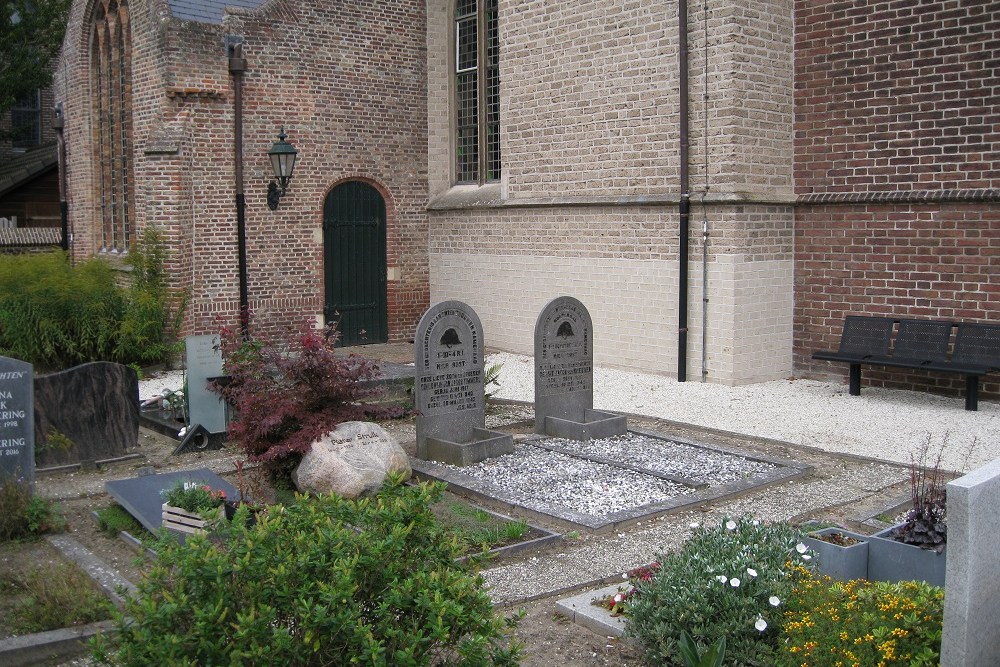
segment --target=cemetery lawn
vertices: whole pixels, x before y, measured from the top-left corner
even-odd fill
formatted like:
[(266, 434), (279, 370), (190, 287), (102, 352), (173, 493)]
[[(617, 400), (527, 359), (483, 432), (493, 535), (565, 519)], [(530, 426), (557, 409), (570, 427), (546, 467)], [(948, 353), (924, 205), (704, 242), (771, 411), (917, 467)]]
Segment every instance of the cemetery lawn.
[(0, 543), (0, 639), (49, 630), (86, 624), (111, 618), (112, 604), (97, 585), (83, 570), (62, 556), (60, 552), (43, 539)]

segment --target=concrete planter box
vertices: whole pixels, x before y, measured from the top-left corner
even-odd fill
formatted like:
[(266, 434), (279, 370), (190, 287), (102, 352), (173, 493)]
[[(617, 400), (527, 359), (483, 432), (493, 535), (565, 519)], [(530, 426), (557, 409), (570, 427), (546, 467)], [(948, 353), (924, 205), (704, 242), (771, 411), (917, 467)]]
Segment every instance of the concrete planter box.
[[(856, 579), (866, 579), (868, 575), (869, 549), (868, 536), (863, 535), (835, 527), (821, 529), (810, 534), (805, 537), (804, 542), (808, 548), (816, 554), (817, 568), (820, 573), (840, 581), (848, 581)], [(818, 537), (833, 534), (840, 534), (859, 541), (855, 544), (843, 546), (822, 540)]]
[(872, 535), (869, 539), (868, 579), (872, 581), (895, 581), (921, 580), (932, 585), (943, 587), (945, 582), (946, 549), (941, 553), (896, 541), (891, 536), (891, 532), (902, 524), (898, 524)]

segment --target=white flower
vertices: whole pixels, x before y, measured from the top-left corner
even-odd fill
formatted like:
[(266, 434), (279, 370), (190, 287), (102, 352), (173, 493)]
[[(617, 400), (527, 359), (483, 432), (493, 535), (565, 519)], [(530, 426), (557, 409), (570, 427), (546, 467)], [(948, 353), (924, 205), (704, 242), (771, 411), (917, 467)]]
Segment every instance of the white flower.
[(802, 559), (806, 561), (807, 561), (811, 560), (812, 556), (808, 554), (802, 554)]
[(629, 577), (627, 572), (622, 574), (622, 578), (625, 580), (628, 580)]
[(769, 601), (770, 605), (775, 607), (779, 606), (781, 601), (780, 600), (777, 596), (770, 596)]
[(730, 520), (726, 522), (725, 527), (729, 530), (731, 531), (736, 529), (737, 525), (737, 524), (734, 520)]
[(808, 549), (804, 544), (800, 542), (795, 547), (796, 551), (800, 554), (804, 554)]
[(752, 568), (747, 568), (746, 573), (751, 577), (757, 577), (758, 574), (756, 570)]
[(619, 593), (614, 596), (614, 601), (617, 602), (615, 603), (620, 602), (624, 599), (623, 594)]
[(692, 529), (696, 529), (699, 527), (699, 523), (697, 522), (693, 522), (689, 524), (689, 527)]
[(758, 526), (760, 525), (760, 521), (755, 519), (752, 521), (752, 525), (754, 526)]
[(728, 578), (724, 575), (717, 575), (716, 578), (719, 582), (725, 584), (728, 580)]
[(737, 588), (739, 587), (741, 583), (740, 579), (733, 577), (735, 578), (729, 579), (729, 583), (732, 587)]
[(762, 616), (758, 615), (756, 622), (754, 624), (755, 629), (761, 632), (767, 629), (767, 623)]

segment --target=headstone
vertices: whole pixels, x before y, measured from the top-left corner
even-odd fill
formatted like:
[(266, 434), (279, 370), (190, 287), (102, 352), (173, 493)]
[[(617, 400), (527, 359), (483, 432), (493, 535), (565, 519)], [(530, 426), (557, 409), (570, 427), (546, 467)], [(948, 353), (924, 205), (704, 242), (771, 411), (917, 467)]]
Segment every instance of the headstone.
[(108, 493), (149, 531), (155, 532), (162, 526), (162, 505), (164, 501), (163, 493), (181, 482), (192, 482), (209, 485), (214, 490), (223, 490), (228, 498), (239, 500), (239, 491), (211, 470), (205, 469), (191, 470), (140, 476), (128, 479), (108, 481), (104, 484)]
[(485, 429), (485, 402), (483, 378), (484, 364), (484, 341), (480, 319), (471, 307), (459, 301), (447, 301), (431, 307), (420, 320), (416, 330), (415, 361), (415, 395), (417, 454), (419, 458), (460, 465), (471, 465), (485, 459), (514, 451), (512, 436)]
[(577, 440), (608, 437), (624, 434), (627, 429), (625, 417), (593, 409), (593, 325), (589, 312), (579, 300), (568, 296), (554, 298), (545, 306), (537, 318), (534, 335), (535, 387), (535, 433)]
[(90, 362), (64, 371), (36, 377), (34, 384), (35, 417), (34, 432), (38, 466), (54, 466), (77, 463), (91, 464), (124, 456), (137, 445), (139, 430), (139, 395), (137, 374), (133, 368), (112, 362)]
[(995, 547), (1000, 528), (1000, 457), (986, 465), (947, 484), (948, 539), (945, 585), (944, 622), (940, 664), (944, 667), (994, 667), (1000, 664), (1000, 591), (1000, 551)]
[(208, 387), (209, 380), (223, 376), (223, 359), (219, 348), (219, 335), (198, 335), (185, 338), (187, 374), (187, 403), (189, 407), (189, 424), (203, 426), (210, 434), (224, 433), (227, 427), (226, 404), (220, 395)]
[(22, 479), (33, 487), (35, 466), (34, 457), (34, 413), (33, 368), (31, 364), (16, 359), (0, 356), (0, 470), (5, 478)]
[(345, 422), (313, 443), (292, 475), (298, 491), (318, 493), (336, 493), (347, 498), (353, 498), (378, 491), (390, 472), (400, 472), (409, 477), (411, 470), (407, 455), (390, 434), (377, 424), (366, 422)]

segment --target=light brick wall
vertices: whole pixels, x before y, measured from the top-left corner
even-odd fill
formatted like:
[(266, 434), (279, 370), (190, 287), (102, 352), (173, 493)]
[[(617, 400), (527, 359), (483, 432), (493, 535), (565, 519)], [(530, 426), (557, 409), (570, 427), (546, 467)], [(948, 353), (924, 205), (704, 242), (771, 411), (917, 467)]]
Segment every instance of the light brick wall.
[[(430, 234), (432, 300), (460, 299), (473, 306), (483, 321), (487, 345), (531, 355), (535, 318), (549, 299), (565, 294), (578, 298), (589, 308), (594, 320), (596, 363), (646, 372), (676, 374), (678, 349), (677, 210), (635, 206), (552, 209), (480, 209), (432, 214)], [(792, 266), (791, 209), (772, 207), (710, 208), (711, 226), (708, 259), (708, 293), (707, 380), (720, 383), (739, 384), (787, 377), (791, 371)], [(702, 290), (701, 233), (695, 229), (691, 239), (689, 337), (687, 357), (689, 380), (701, 377)]]

